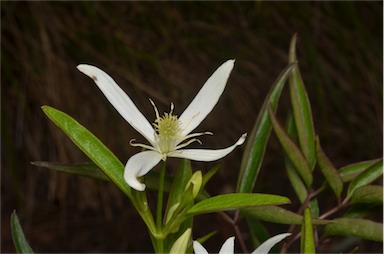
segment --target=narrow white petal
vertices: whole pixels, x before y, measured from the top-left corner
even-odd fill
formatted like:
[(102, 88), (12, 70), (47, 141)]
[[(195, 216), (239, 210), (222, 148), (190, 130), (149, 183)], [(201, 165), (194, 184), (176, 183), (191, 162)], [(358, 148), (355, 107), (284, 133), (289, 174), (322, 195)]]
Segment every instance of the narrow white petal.
[(229, 238), (228, 238), (224, 244), (222, 246), (219, 252), (219, 254), (233, 254), (234, 252), (234, 244), (235, 238), (234, 236)]
[(217, 69), (205, 83), (201, 89), (193, 100), (179, 118), (182, 123), (183, 130), (182, 135), (186, 136), (198, 126), (212, 110), (217, 103), (220, 97), (224, 90), (229, 76), (234, 66), (234, 60), (228, 60)]
[(138, 153), (132, 156), (128, 161), (125, 167), (124, 176), (125, 181), (127, 182), (129, 186), (139, 191), (145, 191), (145, 184), (139, 182), (137, 178), (142, 176), (146, 174), (155, 166), (159, 163), (163, 156), (159, 153), (151, 150), (152, 151), (146, 151)]
[(207, 250), (197, 241), (193, 241), (193, 245), (194, 253), (197, 254), (208, 254)]
[(271, 248), (282, 240), (292, 234), (289, 233), (283, 233), (270, 238), (260, 245), (257, 249), (252, 252), (252, 254), (268, 254)]
[(154, 131), (151, 125), (148, 121), (138, 109), (129, 97), (108, 74), (103, 71), (97, 67), (85, 64), (81, 64), (77, 66), (78, 70), (93, 79), (99, 88), (103, 93), (108, 100), (126, 121), (137, 131), (142, 135), (153, 145), (154, 143)]
[(220, 159), (224, 157), (235, 149), (235, 147), (239, 146), (239, 145), (243, 144), (246, 138), (246, 134), (243, 134), (237, 142), (233, 145), (227, 148), (214, 150), (202, 149), (183, 149), (174, 151), (168, 154), (169, 157), (173, 157), (182, 158), (198, 161), (214, 161)]

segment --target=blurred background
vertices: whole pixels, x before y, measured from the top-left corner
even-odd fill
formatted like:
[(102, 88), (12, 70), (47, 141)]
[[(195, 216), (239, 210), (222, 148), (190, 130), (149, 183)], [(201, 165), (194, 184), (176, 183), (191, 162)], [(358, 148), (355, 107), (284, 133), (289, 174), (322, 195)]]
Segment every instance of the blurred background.
[[(96, 65), (110, 74), (127, 93), (148, 119), (152, 120), (156, 117), (147, 98), (154, 100), (160, 112), (169, 112), (169, 102), (175, 102), (175, 114), (181, 114), (213, 71), (226, 60), (234, 58), (236, 63), (226, 89), (217, 106), (197, 130), (214, 132), (214, 136), (203, 137), (204, 146), (213, 148), (224, 147), (234, 143), (243, 132), (250, 132), (262, 103), (273, 82), (286, 65), (288, 48), (292, 35), (298, 34), (297, 48), (299, 63), (312, 106), (315, 128), (325, 151), (337, 168), (358, 161), (382, 157), (383, 85), (383, 2), (182, 2), (1, 2), (1, 9), (1, 252), (14, 252), (10, 235), (9, 222), (11, 212), (16, 209), (30, 244), (36, 252), (151, 252), (152, 248), (144, 225), (126, 198), (112, 184), (56, 172), (31, 165), (31, 161), (47, 161), (65, 163), (80, 163), (90, 161), (61, 131), (48, 120), (40, 109), (41, 105), (50, 105), (71, 115), (103, 141), (123, 163), (138, 150), (128, 144), (131, 138), (142, 139), (116, 112), (91, 80), (76, 69), (77, 64), (84, 63)], [(295, 196), (291, 193), (283, 165), (281, 148), (272, 134), (262, 170), (254, 190), (258, 192)], [(221, 161), (221, 169), (207, 187), (212, 194), (234, 192), (243, 149), (243, 145)], [(205, 244), (208, 250), (217, 251), (226, 237), (234, 234), (232, 228), (216, 215), (205, 215), (195, 221), (195, 239), (216, 229), (220, 232)], [(382, 252), (382, 244), (362, 241), (357, 243), (358, 252)], [(281, 120), (289, 110), (289, 94), (284, 89), (279, 109)], [(208, 170), (216, 164), (193, 163), (194, 169)], [(271, 226), (271, 234), (284, 232), (288, 227), (280, 227), (278, 232)], [(169, 170), (170, 175), (179, 162), (175, 159)], [(299, 203), (293, 198), (292, 210)], [(335, 205), (325, 201), (324, 207)]]

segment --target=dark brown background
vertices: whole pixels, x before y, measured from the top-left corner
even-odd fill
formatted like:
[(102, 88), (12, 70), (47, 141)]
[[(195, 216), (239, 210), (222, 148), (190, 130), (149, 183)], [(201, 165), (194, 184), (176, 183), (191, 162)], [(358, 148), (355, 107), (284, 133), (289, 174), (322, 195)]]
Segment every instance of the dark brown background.
[[(129, 146), (129, 140), (140, 136), (115, 111), (89, 78), (80, 73), (75, 67), (80, 63), (94, 64), (108, 72), (123, 88), (147, 117), (152, 120), (155, 114), (147, 98), (153, 98), (161, 112), (169, 110), (169, 102), (175, 102), (175, 114), (180, 114), (192, 99), (212, 72), (227, 59), (236, 58), (236, 64), (225, 92), (214, 110), (197, 130), (212, 130), (214, 137), (203, 137), (204, 145), (211, 148), (229, 146), (244, 132), (250, 132), (260, 107), (269, 89), (287, 62), (287, 52), (292, 34), (298, 33), (298, 58), (313, 110), (316, 131), (319, 135), (324, 149), (337, 167), (362, 160), (382, 157), (382, 2), (184, 2), (5, 2), (1, 1), (1, 96), (2, 172), (1, 185), (2, 225), (1, 252), (14, 252), (10, 236), (9, 219), (13, 208), (17, 210), (27, 237), (36, 252), (152, 252), (144, 224), (118, 189), (110, 184), (54, 172), (32, 166), (31, 161), (52, 161), (64, 163), (79, 163), (89, 160), (42, 114), (41, 105), (50, 105), (71, 115), (95, 134), (125, 163), (128, 157), (137, 152), (136, 148)], [(293, 196), (282, 166), (282, 155), (280, 147), (272, 136), (263, 168), (255, 188), (259, 192), (280, 194)], [(212, 194), (234, 191), (243, 147), (221, 160), (222, 167), (216, 177), (207, 185)], [(195, 238), (214, 230), (219, 230), (219, 234), (206, 243), (207, 248), (216, 252), (225, 238), (233, 234), (231, 227), (215, 215), (199, 217), (195, 225)], [(361, 252), (381, 252), (383, 245), (365, 241), (357, 242)], [(283, 118), (289, 107), (288, 92), (284, 91), (279, 113)], [(195, 163), (194, 169), (208, 169), (215, 164)], [(333, 207), (325, 199), (321, 207)], [(278, 227), (280, 233), (288, 227)], [(276, 233), (273, 225), (270, 233)]]

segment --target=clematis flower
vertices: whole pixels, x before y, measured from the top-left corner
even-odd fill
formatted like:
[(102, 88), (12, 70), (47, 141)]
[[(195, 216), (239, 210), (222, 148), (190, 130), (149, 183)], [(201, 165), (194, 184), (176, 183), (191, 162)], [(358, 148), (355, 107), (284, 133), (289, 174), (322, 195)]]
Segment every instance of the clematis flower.
[[(279, 242), (290, 235), (292, 235), (289, 233), (283, 233), (272, 237), (263, 243), (256, 249), (251, 253), (254, 254), (265, 254), (269, 253), (270, 249)], [(233, 254), (234, 252), (234, 244), (235, 236), (228, 238), (220, 249), (219, 254)], [(193, 241), (193, 246), (195, 254), (208, 254), (207, 250), (197, 241)]]
[(105, 96), (123, 118), (150, 143), (146, 144), (135, 143), (134, 139), (130, 141), (130, 145), (145, 148), (146, 150), (138, 153), (129, 158), (126, 164), (124, 174), (125, 181), (133, 188), (140, 191), (145, 190), (145, 184), (141, 183), (138, 178), (146, 174), (162, 160), (165, 161), (167, 157), (171, 157), (184, 158), (197, 161), (212, 161), (217, 160), (227, 155), (236, 147), (244, 143), (247, 134), (243, 134), (235, 144), (227, 148), (215, 150), (203, 149), (185, 149), (183, 148), (194, 142), (200, 142), (196, 137), (213, 133), (208, 132), (196, 133), (191, 133), (205, 118), (212, 110), (218, 101), (225, 88), (227, 80), (234, 65), (234, 60), (228, 60), (217, 69), (207, 81), (183, 113), (179, 117), (173, 114), (174, 106), (171, 102), (171, 107), (170, 112), (160, 116), (155, 104), (150, 99), (155, 111), (156, 119), (152, 125), (137, 108), (129, 97), (107, 73), (94, 66), (83, 64), (78, 65), (77, 68), (86, 75), (93, 79), (96, 84)]

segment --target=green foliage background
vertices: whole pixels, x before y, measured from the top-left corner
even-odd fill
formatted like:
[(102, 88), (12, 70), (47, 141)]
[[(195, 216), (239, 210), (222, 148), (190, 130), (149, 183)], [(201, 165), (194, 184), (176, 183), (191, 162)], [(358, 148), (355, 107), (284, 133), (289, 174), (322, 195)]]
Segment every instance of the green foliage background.
[[(223, 147), (233, 142), (241, 133), (250, 132), (264, 98), (277, 76), (286, 65), (289, 43), (293, 33), (298, 33), (297, 51), (300, 67), (313, 110), (315, 128), (322, 142), (322, 146), (337, 168), (350, 163), (382, 156), (382, 112), (383, 7), (381, 2), (255, 2), (1, 2), (1, 105), (2, 165), (1, 177), (2, 227), (1, 252), (13, 251), (9, 227), (9, 219), (13, 209), (17, 210), (27, 238), (36, 252), (140, 252), (152, 251), (144, 226), (138, 216), (117, 188), (109, 184), (41, 169), (31, 165), (31, 161), (53, 161), (65, 163), (89, 161), (43, 114), (40, 107), (47, 104), (64, 111), (78, 120), (102, 140), (124, 162), (138, 150), (128, 145), (129, 139), (140, 137), (114, 110), (92, 82), (74, 67), (80, 63), (94, 64), (108, 72), (124, 89), (148, 118), (154, 118), (154, 112), (147, 98), (153, 98), (161, 112), (169, 110), (169, 101), (176, 103), (175, 113), (180, 114), (189, 103), (211, 73), (227, 59), (236, 58), (236, 64), (227, 88), (218, 105), (198, 129), (213, 131), (214, 137), (201, 140), (209, 147)], [(272, 142), (266, 153), (264, 165), (255, 187), (256, 191), (277, 194), (286, 194), (288, 183), (282, 169), (283, 162), (279, 143)], [(223, 167), (207, 187), (214, 194), (234, 191), (243, 150), (239, 149), (221, 161)], [(221, 233), (206, 245), (207, 249), (216, 250), (226, 237), (234, 234), (218, 216), (206, 215), (196, 221), (196, 230), (202, 224), (202, 231), (217, 230)], [(381, 244), (361, 242), (360, 252), (376, 252), (382, 249)], [(196, 163), (193, 168), (209, 169), (212, 165)], [(289, 103), (282, 98), (279, 111), (284, 113), (284, 106)], [(323, 206), (327, 207), (327, 200), (321, 200)]]

